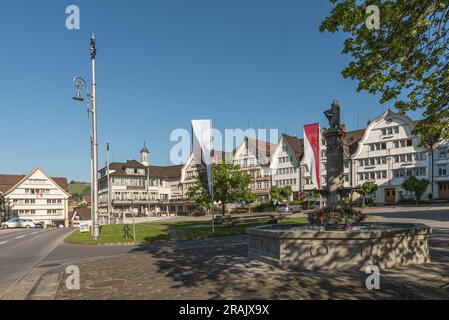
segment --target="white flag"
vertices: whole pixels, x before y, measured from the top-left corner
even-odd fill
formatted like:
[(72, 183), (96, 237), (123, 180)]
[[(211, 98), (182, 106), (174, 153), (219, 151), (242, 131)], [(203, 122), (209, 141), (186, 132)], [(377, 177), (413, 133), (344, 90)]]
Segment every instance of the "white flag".
[(211, 195), (213, 191), (212, 180), (212, 163), (211, 154), (212, 148), (211, 144), (212, 138), (212, 120), (192, 120), (192, 136), (193, 158), (196, 164), (204, 164), (206, 168), (207, 180), (209, 191)]

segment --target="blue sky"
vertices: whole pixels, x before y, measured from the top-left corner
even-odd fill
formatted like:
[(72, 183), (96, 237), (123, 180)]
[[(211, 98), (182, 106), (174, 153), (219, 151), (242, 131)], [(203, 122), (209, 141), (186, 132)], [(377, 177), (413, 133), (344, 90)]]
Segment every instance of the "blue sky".
[[(190, 119), (212, 118), (215, 129), (248, 128), (275, 128), (292, 135), (302, 136), (302, 125), (314, 122), (326, 123), (322, 112), (337, 98), (342, 108), (342, 119), (350, 130), (363, 127), (367, 121), (383, 112), (389, 105), (379, 105), (377, 97), (356, 92), (356, 82), (343, 79), (340, 73), (350, 58), (341, 54), (343, 35), (321, 34), (318, 30), (320, 23), (329, 13), (331, 6), (327, 0), (193, 0), (63, 1), (59, 0), (31, 1), (16, 0), (0, 2), (0, 38), (3, 44), (0, 53), (0, 137), (0, 173), (26, 173), (38, 164), (51, 175), (80, 180), (89, 180), (89, 140), (90, 124), (84, 105), (70, 99), (76, 93), (71, 80), (77, 73), (90, 80), (89, 36), (93, 31), (97, 39), (97, 83), (99, 160), (100, 166), (105, 162), (106, 141), (110, 141), (113, 161), (124, 161), (136, 157), (145, 139), (150, 150), (150, 162), (159, 165), (170, 164), (169, 153), (174, 143), (169, 140), (170, 132), (178, 127), (190, 130)], [(81, 12), (81, 29), (68, 31), (65, 26), (65, 8), (72, 3), (78, 5)]]

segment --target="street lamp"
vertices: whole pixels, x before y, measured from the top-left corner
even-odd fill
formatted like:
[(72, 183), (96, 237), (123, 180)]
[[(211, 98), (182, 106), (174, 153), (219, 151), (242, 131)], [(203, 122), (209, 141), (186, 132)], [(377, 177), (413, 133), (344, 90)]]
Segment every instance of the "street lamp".
[(98, 166), (98, 152), (96, 120), (96, 85), (95, 68), (96, 46), (96, 42), (93, 33), (90, 40), (91, 50), (92, 78), (91, 93), (89, 91), (87, 82), (81, 77), (77, 75), (74, 79), (74, 84), (77, 89), (77, 92), (73, 99), (80, 102), (84, 101), (80, 91), (85, 88), (86, 92), (87, 112), (92, 115), (91, 151), (91, 168), (92, 172), (91, 175), (92, 197), (92, 217), (93, 229), (92, 231), (94, 239), (98, 239), (99, 235), (98, 206), (98, 182), (97, 178)]

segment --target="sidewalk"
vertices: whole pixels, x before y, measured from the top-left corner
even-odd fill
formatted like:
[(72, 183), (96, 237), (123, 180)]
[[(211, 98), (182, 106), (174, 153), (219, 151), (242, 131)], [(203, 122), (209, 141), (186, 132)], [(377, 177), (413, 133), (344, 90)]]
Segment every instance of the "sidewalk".
[[(400, 210), (403, 208), (377, 207), (365, 211), (376, 212), (373, 221), (426, 223), (434, 228), (429, 242), (432, 264), (395, 269), (381, 272), (381, 290), (367, 290), (365, 286), (366, 274), (359, 272), (319, 272), (278, 268), (247, 258), (247, 237), (243, 235), (197, 241), (192, 240), (132, 247), (125, 255), (104, 258), (78, 263), (81, 273), (81, 290), (66, 290), (65, 285), (66, 277), (63, 266), (49, 271), (29, 298), (38, 299), (43, 297), (61, 299), (310, 299), (449, 299), (449, 211), (444, 208), (419, 208), (419, 210)], [(57, 278), (59, 282), (57, 293), (55, 282)]]
[(437, 230), (430, 241), (433, 263), (426, 265), (402, 268), (381, 272), (381, 290), (367, 290), (364, 283), (367, 275), (360, 272), (318, 272), (278, 268), (247, 258), (247, 236), (229, 237), (198, 242), (188, 241), (178, 242), (168, 246), (153, 246), (137, 248), (133, 253), (122, 256), (94, 261), (80, 264), (81, 276), (81, 290), (67, 290), (62, 280), (55, 299), (229, 299), (449, 299), (449, 230)]

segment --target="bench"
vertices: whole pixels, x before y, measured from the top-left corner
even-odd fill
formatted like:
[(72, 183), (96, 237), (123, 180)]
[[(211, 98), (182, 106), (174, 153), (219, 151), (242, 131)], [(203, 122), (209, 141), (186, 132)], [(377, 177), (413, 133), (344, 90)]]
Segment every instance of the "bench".
[(216, 217), (214, 220), (215, 224), (222, 224), (227, 225), (234, 226), (238, 224), (253, 222), (260, 222), (265, 221), (271, 224), (276, 224), (283, 220), (288, 214), (271, 213), (273, 214), (266, 214), (244, 215), (233, 215), (235, 216), (228, 215)]

